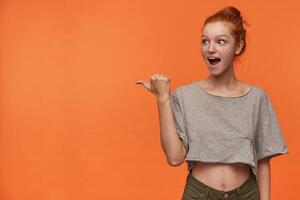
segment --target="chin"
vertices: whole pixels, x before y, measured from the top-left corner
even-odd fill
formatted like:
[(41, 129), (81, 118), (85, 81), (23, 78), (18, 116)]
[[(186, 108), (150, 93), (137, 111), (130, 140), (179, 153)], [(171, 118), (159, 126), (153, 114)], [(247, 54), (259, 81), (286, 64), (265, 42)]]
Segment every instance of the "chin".
[(210, 69), (209, 67), (209, 71), (212, 76), (217, 76), (222, 74), (226, 71), (224, 69), (220, 69), (216, 68), (217, 69)]
[(215, 72), (211, 72), (210, 75), (212, 76), (216, 76), (216, 77), (221, 75), (223, 73), (221, 72), (222, 73)]

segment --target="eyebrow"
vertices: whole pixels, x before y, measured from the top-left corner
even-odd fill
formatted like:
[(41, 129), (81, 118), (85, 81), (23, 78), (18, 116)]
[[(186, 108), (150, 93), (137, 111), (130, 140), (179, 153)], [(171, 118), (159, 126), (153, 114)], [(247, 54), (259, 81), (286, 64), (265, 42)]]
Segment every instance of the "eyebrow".
[[(228, 38), (229, 37), (223, 34), (221, 35), (217, 35), (217, 37), (219, 37), (223, 36)], [(203, 34), (202, 37), (207, 37), (207, 36)]]

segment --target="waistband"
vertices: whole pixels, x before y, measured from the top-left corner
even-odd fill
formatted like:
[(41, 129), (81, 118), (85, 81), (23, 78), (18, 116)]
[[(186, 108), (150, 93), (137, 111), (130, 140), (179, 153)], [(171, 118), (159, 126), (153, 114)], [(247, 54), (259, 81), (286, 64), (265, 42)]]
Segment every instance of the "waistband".
[(225, 191), (219, 190), (210, 186), (209, 186), (195, 178), (190, 171), (188, 174), (187, 179), (187, 184), (189, 184), (201, 192), (201, 191), (205, 193), (209, 192), (211, 194), (217, 197), (223, 198), (221, 197), (223, 197), (225, 193), (229, 196), (233, 195), (231, 194), (236, 194), (240, 195), (240, 194), (244, 193), (254, 186), (256, 183), (255, 175), (252, 173), (251, 172), (247, 180), (242, 183), (239, 187), (228, 191)]

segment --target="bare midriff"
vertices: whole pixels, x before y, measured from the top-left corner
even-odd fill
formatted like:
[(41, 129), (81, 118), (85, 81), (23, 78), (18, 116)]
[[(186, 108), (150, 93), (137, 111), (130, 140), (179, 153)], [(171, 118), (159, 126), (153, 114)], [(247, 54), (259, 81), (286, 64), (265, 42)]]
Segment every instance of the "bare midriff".
[(213, 188), (223, 191), (229, 191), (235, 189), (239, 187), (247, 180), (250, 175), (251, 171), (251, 167), (249, 165), (241, 163), (209, 163), (205, 162), (195, 161), (195, 165), (192, 169), (192, 174), (196, 179)]

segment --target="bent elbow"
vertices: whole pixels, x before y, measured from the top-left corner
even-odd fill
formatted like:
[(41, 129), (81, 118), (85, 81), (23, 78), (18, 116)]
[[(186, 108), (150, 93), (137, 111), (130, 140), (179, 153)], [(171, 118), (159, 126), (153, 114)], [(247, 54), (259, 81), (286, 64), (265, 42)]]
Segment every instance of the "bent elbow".
[(181, 145), (179, 151), (176, 155), (171, 155), (173, 156), (169, 155), (167, 158), (167, 161), (169, 165), (174, 166), (174, 167), (179, 166), (184, 163), (186, 156), (187, 152), (183, 144), (184, 143), (180, 143)]
[(170, 166), (176, 167), (181, 165), (184, 161), (185, 160), (172, 159), (168, 159), (167, 161)]

